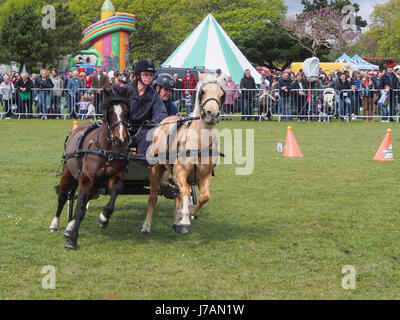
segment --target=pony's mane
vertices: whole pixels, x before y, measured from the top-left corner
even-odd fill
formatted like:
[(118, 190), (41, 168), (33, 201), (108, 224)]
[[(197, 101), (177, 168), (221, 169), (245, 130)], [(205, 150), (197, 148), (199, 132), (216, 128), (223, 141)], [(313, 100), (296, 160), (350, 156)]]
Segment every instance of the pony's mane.
[(103, 101), (100, 108), (102, 111), (107, 110), (117, 104), (121, 104), (121, 103), (126, 105), (129, 106), (129, 99), (131, 94), (131, 90), (127, 87), (123, 87), (113, 86), (113, 87), (109, 89), (109, 94)]
[(213, 74), (208, 74), (203, 80), (198, 82), (196, 88), (196, 92), (195, 107), (191, 115), (193, 117), (197, 114), (200, 109), (200, 103), (199, 99), (200, 89), (205, 85), (209, 83), (215, 83), (219, 85), (222, 88), (223, 85), (219, 79)]

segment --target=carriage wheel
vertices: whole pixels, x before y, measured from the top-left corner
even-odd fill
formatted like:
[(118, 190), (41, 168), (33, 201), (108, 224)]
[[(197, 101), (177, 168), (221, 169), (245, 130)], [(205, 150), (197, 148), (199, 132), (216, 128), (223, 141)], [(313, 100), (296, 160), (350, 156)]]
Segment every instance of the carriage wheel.
[[(192, 186), (191, 184), (191, 189), (189, 199), (189, 204), (192, 205), (197, 205), (197, 197), (194, 183)], [(197, 216), (191, 216), (192, 219), (197, 219)]]
[(73, 217), (73, 210), (75, 195), (75, 191), (76, 190), (72, 191), (73, 190), (69, 191), (67, 200), (68, 206), (68, 223), (72, 221)]
[(68, 205), (68, 223), (72, 221), (73, 213), (73, 209), (74, 199), (71, 199), (67, 201)]
[(195, 205), (197, 205), (197, 197), (194, 183), (192, 186), (191, 184), (190, 199), (189, 197), (190, 204)]

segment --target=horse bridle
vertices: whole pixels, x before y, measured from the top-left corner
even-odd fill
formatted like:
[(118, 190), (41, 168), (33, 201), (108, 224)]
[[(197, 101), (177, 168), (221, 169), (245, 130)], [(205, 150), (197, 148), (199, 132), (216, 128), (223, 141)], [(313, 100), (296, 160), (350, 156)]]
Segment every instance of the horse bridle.
[(223, 94), (220, 101), (214, 97), (206, 99), (202, 104), (201, 99), (203, 94), (202, 91), (202, 87), (211, 82), (208, 82), (204, 84), (199, 88), (200, 91), (198, 99), (199, 99), (199, 105), (201, 112), (201, 118), (204, 119), (206, 115), (204, 108), (207, 103), (211, 101), (215, 101), (217, 104), (219, 109), (221, 110), (223, 104), (226, 96), (226, 93), (220, 85), (220, 87), (223, 92)]
[(103, 115), (104, 119), (104, 123), (105, 123), (107, 127), (108, 135), (105, 135), (103, 131), (101, 129), (104, 138), (105, 138), (107, 142), (114, 146), (115, 146), (115, 137), (113, 133), (113, 129), (117, 126), (121, 124), (126, 127), (127, 131), (127, 138), (125, 143), (124, 141), (124, 147), (125, 145), (129, 145), (131, 144), (131, 140), (130, 131), (131, 125), (129, 122), (122, 120), (117, 121), (110, 125), (109, 126), (108, 119), (108, 114), (107, 110), (105, 110)]

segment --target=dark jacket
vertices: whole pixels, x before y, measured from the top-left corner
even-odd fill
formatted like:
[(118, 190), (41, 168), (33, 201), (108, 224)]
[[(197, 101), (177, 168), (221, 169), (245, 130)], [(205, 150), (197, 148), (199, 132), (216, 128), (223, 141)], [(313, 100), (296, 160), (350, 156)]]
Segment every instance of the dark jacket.
[[(288, 80), (284, 80), (283, 78), (279, 78), (277, 88), (280, 89), (280, 93), (281, 97), (288, 97), (290, 96), (290, 92), (292, 88), (292, 81), (289, 77)], [(286, 91), (282, 90), (283, 87), (287, 87), (285, 88), (289, 91)]]
[[(166, 108), (162, 100), (156, 90), (152, 86), (148, 86), (145, 93), (139, 98), (137, 91), (133, 88), (132, 96), (130, 100), (130, 119), (132, 124), (141, 124), (147, 121), (155, 123), (159, 123), (168, 116)], [(139, 128), (133, 128), (135, 133)]]
[(165, 100), (164, 104), (166, 108), (166, 110), (168, 114), (168, 116), (172, 116), (177, 115), (178, 111), (178, 110), (174, 102), (170, 101), (172, 100), (170, 99), (166, 101)]
[(303, 79), (301, 82), (304, 95), (301, 95), (300, 93), (301, 89), (300, 84), (297, 80), (292, 84), (293, 95), (294, 97), (296, 102), (298, 102), (300, 98), (301, 99), (305, 99), (307, 96), (307, 91), (309, 87), (309, 85), (307, 81)]
[[(309, 89), (309, 85), (308, 81), (307, 81), (303, 79), (301, 82), (302, 86), (303, 86), (303, 90), (305, 90)], [(300, 86), (299, 82), (297, 80), (293, 82), (292, 87), (291, 89), (295, 89), (297, 90), (301, 89)]]
[[(247, 88), (245, 89), (256, 89), (256, 86), (254, 78), (251, 75), (248, 79), (245, 75), (241, 80), (240, 85), (240, 89)], [(246, 90), (242, 90), (241, 93), (243, 101), (245, 99), (251, 104), (253, 100), (252, 100), (255, 93), (253, 90), (250, 91)]]
[(29, 78), (28, 77), (25, 83), (24, 82), (21, 76), (21, 78), (17, 81), (16, 80), (15, 87), (19, 88), (17, 89), (23, 88), (27, 88), (25, 89), (29, 90), (34, 87), (33, 81)]
[(350, 82), (346, 80), (342, 81), (343, 80), (339, 79), (336, 86), (336, 89), (338, 93), (342, 90), (350, 90), (351, 88), (351, 82)]
[(109, 87), (109, 85), (107, 77), (103, 74), (101, 74), (100, 77), (100, 82), (98, 79), (98, 75), (94, 76), (93, 77), (91, 82), (92, 88), (100, 89), (104, 89)]
[(254, 78), (251, 75), (248, 79), (245, 75), (241, 80), (240, 85), (240, 89), (244, 88), (249, 89), (256, 89), (256, 86)]
[[(397, 89), (399, 86), (399, 82), (397, 77), (393, 72), (391, 76), (391, 77), (387, 74), (389, 73), (386, 73), (382, 76), (381, 81), (381, 89), (382, 89), (387, 86), (389, 86), (391, 90), (392, 89)], [(391, 79), (393, 81), (390, 81), (390, 77)]]
[(50, 78), (47, 75), (45, 80), (43, 80), (40, 76), (37, 80), (37, 87), (40, 89), (50, 89), (54, 87), (54, 85)]

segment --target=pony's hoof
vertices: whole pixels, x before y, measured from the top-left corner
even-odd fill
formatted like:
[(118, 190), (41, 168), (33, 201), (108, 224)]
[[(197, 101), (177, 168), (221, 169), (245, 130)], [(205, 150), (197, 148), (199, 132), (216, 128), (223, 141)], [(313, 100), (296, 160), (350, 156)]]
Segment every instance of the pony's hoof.
[(180, 233), (185, 234), (189, 234), (191, 231), (191, 226), (190, 224), (188, 225), (180, 225)]
[(70, 237), (72, 233), (72, 231), (70, 230), (65, 230), (63, 234), (65, 237)]
[(105, 222), (104, 222), (100, 219), (98, 218), (96, 222), (98, 227), (103, 229), (107, 227), (109, 222), (108, 220)]
[(64, 247), (68, 249), (75, 250), (77, 250), (77, 244), (76, 242), (71, 240), (72, 239), (68, 239), (66, 242)]
[(48, 231), (48, 233), (53, 233), (58, 231), (58, 228), (49, 228)]
[(187, 234), (191, 232), (191, 227), (190, 223), (189, 225), (176, 225), (174, 224), (172, 229), (174, 233), (175, 232), (180, 233)]
[(143, 235), (147, 235), (145, 236), (150, 235), (150, 232), (146, 230), (142, 230), (141, 233)]

